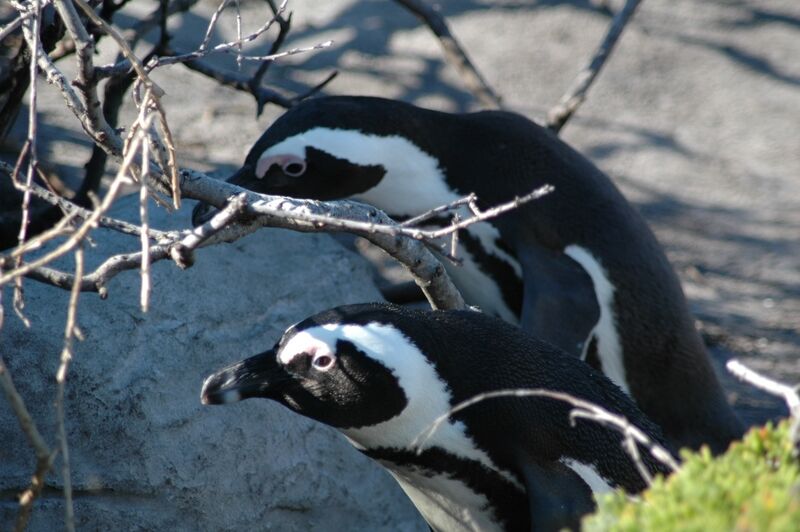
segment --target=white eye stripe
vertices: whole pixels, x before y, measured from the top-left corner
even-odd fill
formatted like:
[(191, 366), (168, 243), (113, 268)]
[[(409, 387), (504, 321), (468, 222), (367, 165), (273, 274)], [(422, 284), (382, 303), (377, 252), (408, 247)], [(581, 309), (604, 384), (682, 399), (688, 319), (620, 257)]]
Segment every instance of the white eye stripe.
[(324, 355), (330, 356), (335, 358), (335, 351), (323, 340), (318, 338), (306, 331), (301, 331), (290, 339), (281, 349), (279, 353), (279, 360), (282, 364), (286, 365), (290, 364), (295, 357), (303, 355), (309, 355), (315, 358)]
[(257, 179), (263, 179), (266, 174), (273, 165), (277, 165), (281, 167), (282, 171), (288, 175), (294, 177), (299, 177), (306, 171), (306, 162), (303, 155), (298, 155), (290, 153), (269, 154), (265, 153), (259, 159), (256, 164), (255, 175)]

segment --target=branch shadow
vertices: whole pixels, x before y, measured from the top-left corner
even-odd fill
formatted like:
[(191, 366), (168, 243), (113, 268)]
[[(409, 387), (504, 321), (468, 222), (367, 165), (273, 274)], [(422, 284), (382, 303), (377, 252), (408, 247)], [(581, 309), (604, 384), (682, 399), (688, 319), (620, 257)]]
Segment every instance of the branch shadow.
[[(460, 79), (451, 75), (454, 81), (449, 81), (445, 73), (451, 68), (438, 48), (425, 54), (409, 52), (393, 53), (392, 46), (400, 33), (425, 27), (417, 18), (400, 5), (392, 2), (355, 2), (340, 11), (325, 24), (294, 24), (282, 49), (286, 50), (302, 45), (306, 46), (332, 37), (336, 43), (331, 48), (276, 62), (271, 66), (265, 80), (270, 87), (288, 94), (300, 94), (309, 90), (333, 69), (346, 73), (374, 77), (378, 79), (392, 79), (392, 69), (381, 62), (387, 58), (419, 62), (411, 80), (398, 80), (396, 74), (394, 80), (401, 89), (397, 98), (406, 101), (433, 97), (444, 98), (453, 111), (466, 112), (476, 105), (475, 97), (461, 86)], [(608, 14), (588, 1), (551, 0), (533, 1), (444, 0), (436, 4), (447, 19), (472, 12), (493, 10), (529, 12), (567, 5), (575, 9), (590, 11), (606, 18)], [(208, 19), (190, 11), (175, 18), (171, 31), (174, 48), (189, 52), (197, 47), (208, 24)], [(246, 62), (240, 70), (233, 54), (217, 53), (202, 59), (216, 67), (252, 75), (260, 65), (255, 62)], [(259, 44), (248, 46), (248, 53), (261, 55), (268, 53), (272, 38), (261, 36)], [(121, 11), (114, 19), (120, 27), (131, 27), (137, 20)], [(226, 37), (217, 27), (213, 33), (212, 43), (224, 42)], [(153, 45), (158, 35), (154, 30), (142, 40)], [(265, 15), (269, 12), (265, 3), (263, 7)], [(354, 55), (360, 59), (352, 65)]]

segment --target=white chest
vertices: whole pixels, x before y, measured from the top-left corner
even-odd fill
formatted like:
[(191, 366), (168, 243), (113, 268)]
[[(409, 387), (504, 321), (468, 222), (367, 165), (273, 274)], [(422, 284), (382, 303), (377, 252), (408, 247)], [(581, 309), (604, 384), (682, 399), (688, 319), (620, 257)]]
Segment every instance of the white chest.
[(502, 525), (496, 520), (494, 512), (486, 496), (475, 492), (462, 482), (441, 473), (425, 472), (415, 468), (399, 468), (395, 465), (387, 462), (382, 462), (394, 477), (429, 525), (436, 531), (460, 532), (465, 531), (503, 531)]
[[(519, 325), (519, 317), (510, 307), (504, 297), (497, 283), (480, 266), (473, 255), (467, 251), (460, 243), (457, 252), (457, 257), (462, 260), (461, 265), (455, 265), (444, 259), (442, 261), (448, 273), (461, 292), (468, 304), (477, 305), (482, 311), (496, 316), (515, 325)], [(513, 268), (519, 277), (521, 277), (520, 267), (516, 259), (505, 253), (493, 244), (487, 247), (480, 235), (490, 231), (496, 232), (495, 228), (486, 224), (477, 224), (466, 229), (474, 236), (480, 240), (485, 250), (506, 262)]]

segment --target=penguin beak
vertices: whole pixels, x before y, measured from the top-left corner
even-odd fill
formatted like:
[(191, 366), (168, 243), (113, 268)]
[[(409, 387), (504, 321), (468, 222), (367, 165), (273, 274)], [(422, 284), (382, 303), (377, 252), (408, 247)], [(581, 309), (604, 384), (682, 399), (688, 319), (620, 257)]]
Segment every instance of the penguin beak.
[[(199, 226), (209, 221), (219, 210), (214, 207), (204, 202), (200, 202), (193, 208), (191, 221), (194, 227)], [(252, 165), (246, 164), (225, 180), (228, 182), (248, 189), (248, 184), (252, 182)]]
[(206, 404), (227, 404), (254, 397), (272, 398), (277, 397), (280, 392), (291, 380), (291, 376), (278, 364), (275, 350), (273, 349), (244, 360), (213, 373), (205, 379), (201, 393), (201, 403)]

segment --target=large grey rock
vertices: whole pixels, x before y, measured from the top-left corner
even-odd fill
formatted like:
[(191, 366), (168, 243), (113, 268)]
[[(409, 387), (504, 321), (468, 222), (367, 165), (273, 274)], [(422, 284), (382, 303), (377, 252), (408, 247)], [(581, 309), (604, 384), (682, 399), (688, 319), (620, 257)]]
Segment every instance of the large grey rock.
[[(94, 294), (81, 295), (78, 320), (86, 340), (78, 343), (69, 374), (66, 407), (77, 525), (84, 530), (233, 530), (256, 529), (301, 530), (389, 530), (421, 528), (421, 519), (387, 472), (358, 453), (336, 432), (297, 416), (275, 403), (253, 400), (226, 407), (203, 407), (198, 399), (202, 378), (215, 368), (271, 347), (285, 327), (315, 312), (339, 304), (381, 299), (362, 260), (324, 235), (301, 235), (278, 230), (263, 230), (236, 243), (200, 250), (195, 266), (184, 273), (167, 261), (154, 265), (151, 311), (144, 315), (138, 307), (139, 274), (124, 272), (109, 285), (110, 297), (104, 302)], [(28, 330), (8, 311), (0, 337), (0, 348), (21, 393), (50, 445), (57, 445), (54, 410), (55, 380), (67, 307), (68, 293), (30, 281), (26, 282), (26, 312), (33, 325)], [(33, 455), (4, 396), (0, 400), (0, 526), (4, 531), (15, 515), (15, 496), (27, 485), (34, 467)], [(61, 528), (64, 519), (59, 459), (36, 506), (30, 528), (35, 531)], [(137, 247), (136, 240), (98, 232), (97, 247), (87, 249), (89, 264), (95, 264), (105, 255)], [(169, 219), (154, 211), (154, 226), (188, 225), (188, 207)], [(126, 198), (118, 214), (135, 219), (135, 203)]]

